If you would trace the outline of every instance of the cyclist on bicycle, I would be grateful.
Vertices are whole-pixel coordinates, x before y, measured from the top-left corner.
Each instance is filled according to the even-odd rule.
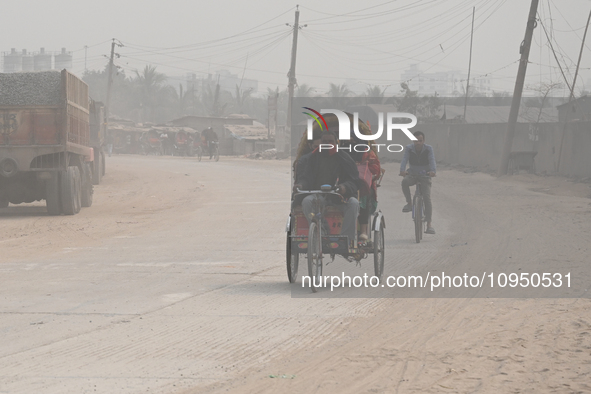
[[[417,131],[412,134],[418,139],[404,148],[404,155],[400,167],[400,176],[405,177],[402,181],[402,189],[407,203],[403,208],[403,212],[412,212],[412,204],[410,186],[415,185],[418,181],[421,186],[421,190],[425,206],[425,215],[427,223],[426,234],[436,234],[432,224],[431,177],[436,176],[436,165],[433,148],[432,146],[424,144],[425,138],[424,133]],[[408,171],[406,170],[407,162],[410,165]]]
[[[211,128],[213,127],[209,127],[201,132],[201,137],[203,144],[207,146],[210,155],[209,159],[212,159],[214,151],[213,146],[214,144],[211,142],[218,142],[218,137],[216,132]]]

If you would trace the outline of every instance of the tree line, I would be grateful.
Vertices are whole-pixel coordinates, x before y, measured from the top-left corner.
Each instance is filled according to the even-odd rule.
[[[285,124],[288,100],[287,89],[267,89],[266,95],[256,97],[251,90],[236,86],[233,92],[222,89],[214,79],[200,79],[187,87],[179,82],[178,90],[165,74],[158,72],[155,66],[147,65],[140,71],[135,70],[131,76],[119,69],[114,75],[112,87],[110,114],[142,123],[148,122],[159,124],[187,115],[223,117],[233,113],[246,114],[265,124],[269,115],[268,108],[268,100],[277,100],[277,120],[279,125]],[[399,93],[394,96],[385,96],[385,90],[379,86],[370,86],[361,94],[355,94],[344,84],[330,83],[327,93],[318,94],[315,88],[305,83],[297,86],[294,93],[294,97],[329,97],[335,99],[353,97],[366,97],[367,104],[377,104],[392,105],[400,111],[412,113],[424,121],[433,121],[439,119],[442,105],[464,105],[464,96],[444,98],[436,95],[420,96],[417,91],[412,91],[406,83],[401,83]],[[91,98],[105,103],[108,72],[107,66],[103,71],[86,71],[83,75],[83,79],[89,86]],[[470,95],[470,105],[510,105],[511,97],[507,92],[493,93],[493,97],[487,97],[474,90]],[[541,94],[545,100],[537,101],[537,106],[545,106],[548,89]]]

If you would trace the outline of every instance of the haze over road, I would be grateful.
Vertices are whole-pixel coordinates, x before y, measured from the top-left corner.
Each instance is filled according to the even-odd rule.
[[[75,216],[46,216],[44,202],[0,209],[0,393],[153,393],[252,392],[339,393],[564,391],[591,391],[591,322],[588,298],[551,299],[469,298],[341,298],[325,289],[322,298],[293,298],[285,267],[285,223],[289,212],[290,162],[222,158],[218,163],[178,157],[115,156],[111,158],[103,184],[95,187],[94,205]],[[433,183],[434,223],[438,233],[415,245],[411,220],[399,211],[403,204],[396,164],[386,164],[386,177],[379,191],[380,206],[387,220],[385,276],[410,273],[435,264],[443,271],[466,272],[477,263],[497,271],[516,272],[514,261],[554,265],[556,272],[567,262],[575,268],[588,265],[591,200],[583,197],[556,195],[530,190],[537,187],[483,174],[441,170]],[[360,268],[339,258],[328,269],[353,275],[374,270],[372,258],[364,260]]]

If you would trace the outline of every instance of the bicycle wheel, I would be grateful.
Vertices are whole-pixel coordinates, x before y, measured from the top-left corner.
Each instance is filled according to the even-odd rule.
[[[203,153],[202,147],[200,145],[197,150],[197,157],[199,162],[201,161]]]
[[[416,243],[420,243],[422,236],[422,226],[423,228],[422,219],[422,196],[415,196],[413,203],[414,220],[415,228],[415,237]]]
[[[214,159],[216,162],[219,161],[219,148],[217,144],[216,144],[214,148]]]
[[[425,206],[423,198],[421,197],[422,206],[423,218],[422,224],[421,239],[422,241],[422,237],[425,232],[426,232],[427,228],[427,222],[425,214]]]
[[[286,251],[286,256],[287,270],[288,278],[290,283],[295,283],[297,279],[298,272],[299,258],[299,253],[292,250],[292,243],[290,233],[287,234]]]
[[[374,231],[374,238],[373,242],[374,246],[374,267],[375,275],[381,281],[383,275],[384,269],[384,223],[383,220],[380,224],[379,230]]]
[[[308,273],[311,280],[311,287],[313,292],[317,291],[316,285],[321,285],[322,267],[322,245],[321,230],[317,223],[313,222],[309,226],[308,241],[308,249],[307,253],[308,261]]]

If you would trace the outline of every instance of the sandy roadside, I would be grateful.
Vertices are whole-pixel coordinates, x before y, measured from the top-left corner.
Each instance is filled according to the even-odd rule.
[[[248,369],[229,381],[182,393],[212,392],[251,393],[371,393],[476,392],[587,392],[591,390],[591,302],[586,298],[554,299],[492,299],[488,298],[456,299],[387,299],[367,318],[352,321],[337,330],[336,339],[320,340],[309,346]],[[498,270],[510,270],[516,258],[533,264],[544,259],[555,261],[558,270],[562,261],[589,264],[588,241],[591,237],[591,190],[589,184],[572,182],[562,177],[543,177],[526,174],[498,179],[485,174],[443,170],[433,190],[440,232],[436,237],[444,237],[447,230],[451,239],[470,240],[466,250],[449,249],[450,259],[444,263],[450,271],[453,267],[469,267],[474,260],[481,260]],[[395,188],[398,180],[390,178],[385,188]],[[396,171],[396,164],[386,164],[389,173]],[[468,208],[464,215],[456,209],[458,205]]]
[[[388,298],[378,299],[292,299],[285,272],[283,227],[287,213],[288,162],[229,159],[219,163],[196,163],[187,158],[118,157],[99,188],[94,206],[75,216],[46,217],[42,203],[0,210],[0,220],[4,234],[0,264],[5,282],[2,298],[4,345],[1,392],[115,392],[200,393],[207,392],[264,393],[543,392],[589,392],[588,376],[591,371],[590,305],[587,299]],[[522,175],[497,179],[486,174],[441,170],[433,189],[437,235],[414,245],[410,220],[400,212],[401,198],[395,164],[386,164],[387,174],[380,192],[380,203],[388,222],[387,235],[390,246],[386,274],[409,271],[435,262],[448,272],[474,269],[475,261],[502,271],[514,269],[513,262],[588,265],[591,203],[587,184],[576,184],[559,178]],[[335,266],[354,269],[337,261]]]

